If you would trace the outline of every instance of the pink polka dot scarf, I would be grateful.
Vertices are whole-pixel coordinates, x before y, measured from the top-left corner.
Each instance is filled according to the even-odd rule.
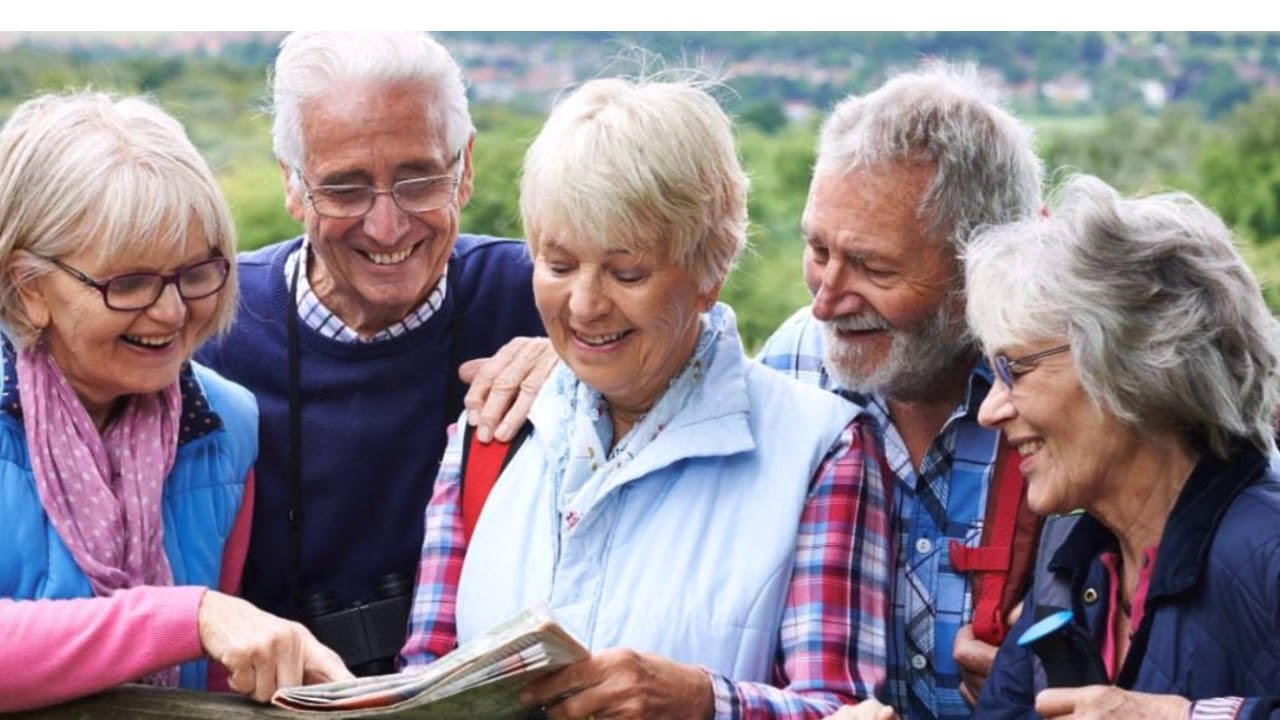
[[[96,596],[107,596],[118,590],[141,585],[173,585],[172,572],[163,547],[162,492],[176,454],[181,402],[177,379],[160,393],[132,396],[118,417],[100,435],[84,406],[42,342],[19,352],[16,365],[27,442],[34,476],[44,510],[81,569],[85,572]],[[148,676],[148,682],[170,685],[177,682],[176,667]]]

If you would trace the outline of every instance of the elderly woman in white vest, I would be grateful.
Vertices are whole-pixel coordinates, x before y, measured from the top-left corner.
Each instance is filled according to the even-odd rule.
[[[0,712],[35,708],[140,679],[150,684],[229,688],[265,702],[278,686],[350,677],[340,660],[300,625],[276,618],[235,597],[247,542],[258,431],[256,402],[247,391],[189,360],[198,343],[230,325],[236,304],[234,226],[214,176],[177,121],[147,100],[86,93],[37,97],[16,108],[0,134],[0,366]]]
[[[731,309],[716,301],[729,269],[745,246],[747,180],[738,160],[729,120],[709,93],[692,83],[601,79],[586,83],[558,105],[526,155],[520,205],[533,259],[535,300],[560,361],[532,406],[530,434],[497,480],[468,542],[462,530],[459,495],[460,437],[452,438],[427,514],[424,547],[410,635],[401,655],[409,667],[428,662],[531,605],[545,602],[593,656],[527,686],[521,698],[554,718],[733,717],[820,717],[849,701],[872,696],[883,682],[888,588],[885,502],[871,433],[854,405],[791,381],[745,357]]]
[[[1075,718],[1115,719],[1280,718],[1280,480],[1267,461],[1275,451],[1273,420],[1280,395],[1280,325],[1265,305],[1257,282],[1234,245],[1231,232],[1214,213],[1184,193],[1125,199],[1095,177],[1078,176],[1065,183],[1049,217],[990,229],[974,239],[965,257],[969,320],[999,378],[980,409],[980,422],[1000,429],[1020,454],[1030,508],[1045,515],[1083,509],[1084,514],[1049,519],[1034,580],[1019,620],[1000,649],[973,716],[992,719]],[[1047,648],[1071,636],[1078,641],[1059,663]]]

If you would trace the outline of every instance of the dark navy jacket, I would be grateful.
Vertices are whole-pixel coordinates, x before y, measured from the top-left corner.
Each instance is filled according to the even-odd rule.
[[[1161,539],[1143,616],[1115,684],[1119,687],[1148,693],[1175,694],[1194,700],[1232,695],[1247,698],[1238,718],[1280,718],[1280,479],[1268,472],[1267,459],[1252,447],[1244,447],[1227,463],[1205,455],[1196,467],[1174,506]],[[1087,514],[1081,519],[1048,565],[1058,582],[1070,583],[1072,610],[1100,647],[1107,619],[1108,577],[1099,556],[1118,549],[1113,534]],[[1017,646],[1016,639],[1034,621],[1035,586],[1027,597],[1021,617],[1001,647],[973,718],[1034,718],[1035,681],[1030,650]]]

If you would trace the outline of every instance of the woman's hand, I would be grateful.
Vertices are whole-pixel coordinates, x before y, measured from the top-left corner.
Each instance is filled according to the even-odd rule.
[[[301,624],[274,616],[241,599],[210,590],[204,594],[198,613],[198,632],[201,644],[207,656],[227,668],[229,689],[267,703],[277,689],[310,683],[353,678],[336,653],[323,645]]]
[[[714,716],[714,702],[711,680],[703,670],[654,655],[620,648],[603,651],[548,676],[529,683],[519,697],[526,705],[545,706],[550,720],[677,718],[706,719]]]
[[[1044,690],[1036,696],[1035,711],[1048,720],[1060,718],[1075,720],[1183,720],[1189,716],[1190,701],[1180,696],[1151,694],[1125,690],[1105,685],[1094,685],[1081,688],[1053,688]]]
[[[855,705],[847,705],[841,708],[834,714],[823,720],[900,720],[893,708],[873,699],[867,699]]]

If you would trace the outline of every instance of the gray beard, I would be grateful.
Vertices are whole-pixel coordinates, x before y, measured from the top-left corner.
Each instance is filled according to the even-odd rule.
[[[963,362],[975,355],[976,349],[966,324],[954,317],[953,302],[944,302],[931,321],[919,330],[909,333],[887,327],[891,338],[888,354],[878,366],[868,372],[862,365],[864,351],[856,345],[845,345],[832,323],[822,322],[825,339],[824,364],[828,373],[843,387],[859,393],[881,395],[895,400],[908,401],[926,400],[936,394],[935,389]]]

